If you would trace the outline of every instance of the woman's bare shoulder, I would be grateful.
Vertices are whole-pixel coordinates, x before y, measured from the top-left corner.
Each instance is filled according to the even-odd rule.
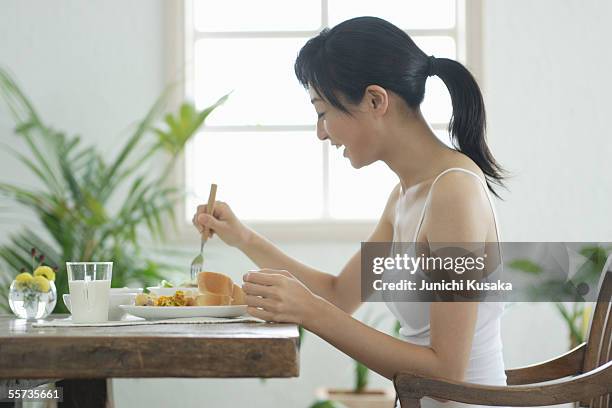
[[[451,162],[446,163],[445,168],[449,169],[452,168],[456,168],[466,170],[477,175],[481,180],[486,181],[484,174],[478,165],[471,159],[464,154],[457,151]],[[466,174],[466,173],[459,171],[451,171],[446,174],[455,174],[460,173]]]
[[[457,240],[462,239],[466,242],[470,242],[481,236],[485,236],[490,222],[490,206],[484,175],[478,167],[467,166],[455,166],[472,172],[471,174],[461,171],[449,171],[441,177],[431,189],[431,196],[428,209],[427,226],[428,234],[445,236]]]

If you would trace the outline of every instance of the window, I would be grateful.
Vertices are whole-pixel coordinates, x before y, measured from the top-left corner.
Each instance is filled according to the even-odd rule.
[[[406,31],[426,53],[440,57],[454,58],[466,63],[465,34],[465,4],[459,0],[415,0],[407,1],[385,0],[315,0],[296,3],[280,0],[238,0],[218,2],[186,0],[186,54],[187,96],[193,98],[199,109],[207,106],[226,93],[233,91],[228,101],[209,117],[206,126],[187,147],[185,165],[185,182],[189,195],[186,200],[186,215],[189,219],[197,204],[206,201],[210,182],[219,183],[219,199],[227,201],[243,220],[266,222],[315,221],[363,222],[378,219],[397,178],[384,164],[378,163],[359,170],[353,169],[341,152],[318,140],[315,133],[316,115],[306,92],[294,77],[293,64],[300,47],[324,27],[330,27],[349,18],[362,15],[372,15],[387,19]],[[447,126],[451,113],[450,97],[442,81],[432,76],[427,83],[423,112],[438,136],[448,144]]]

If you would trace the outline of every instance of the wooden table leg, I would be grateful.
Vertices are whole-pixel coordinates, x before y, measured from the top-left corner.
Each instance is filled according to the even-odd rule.
[[[63,387],[63,402],[57,404],[59,408],[105,408],[107,401],[107,383],[106,379],[88,379],[84,380],[67,379],[56,382],[56,387]]]

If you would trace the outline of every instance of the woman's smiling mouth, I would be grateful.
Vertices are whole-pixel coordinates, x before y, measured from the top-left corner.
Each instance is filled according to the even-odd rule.
[[[335,146],[337,150],[338,149],[342,147],[344,147],[343,154],[344,157],[348,156],[347,155],[347,148],[343,144],[337,143],[332,143],[331,142],[332,146]]]

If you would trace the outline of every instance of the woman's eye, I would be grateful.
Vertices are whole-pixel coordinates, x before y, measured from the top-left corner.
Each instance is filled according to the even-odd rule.
[[[325,114],[323,111],[322,113],[318,113],[317,115],[320,120],[324,115]]]

